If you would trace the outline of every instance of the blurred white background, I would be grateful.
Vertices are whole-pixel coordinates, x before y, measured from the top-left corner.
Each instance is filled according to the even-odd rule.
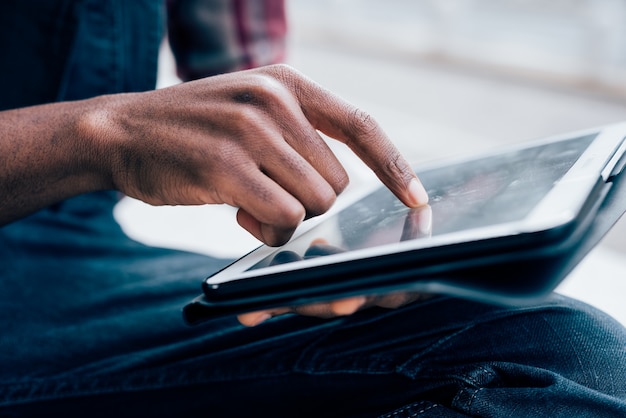
[[[624,82],[626,78],[626,3],[622,0],[553,0],[548,2],[540,0],[401,0],[317,0],[313,2],[301,0],[289,0],[293,25],[308,38],[329,41],[366,52],[377,50],[404,59],[415,57],[426,59],[447,61],[455,65],[472,66],[562,84],[579,84],[600,89],[611,95],[626,93]]]
[[[288,62],[322,84],[371,113],[381,124],[410,161],[417,164],[423,161],[470,153],[507,144],[626,120],[626,2],[621,0],[404,0],[287,0],[289,27]],[[123,199],[116,213],[128,234],[145,243],[231,257],[242,255],[260,244],[236,225],[233,209],[228,207],[152,207],[130,199]],[[598,306],[626,324],[626,307],[622,302],[626,291],[626,221],[622,220],[557,290]],[[349,168],[354,185],[369,178],[370,173],[339,146],[337,151]],[[164,48],[159,77],[159,87],[176,83],[171,56]]]

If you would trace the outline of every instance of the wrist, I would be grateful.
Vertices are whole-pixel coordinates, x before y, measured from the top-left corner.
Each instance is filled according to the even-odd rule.
[[[101,96],[76,103],[79,107],[73,126],[73,132],[71,136],[76,150],[75,161],[76,167],[84,187],[88,191],[119,189],[116,184],[115,178],[122,165],[120,161],[121,137],[115,103],[115,96]]]
[[[0,225],[20,218],[52,204],[83,193],[112,188],[108,139],[103,129],[106,125],[93,110],[99,108],[98,100],[87,100],[83,101],[48,104],[0,112],[0,165],[2,172],[0,179],[0,193],[3,197],[0,207]]]

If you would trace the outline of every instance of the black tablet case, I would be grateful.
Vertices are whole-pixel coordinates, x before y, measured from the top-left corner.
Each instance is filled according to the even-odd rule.
[[[432,270],[422,276],[412,276],[403,281],[396,281],[388,290],[418,290],[433,289],[461,297],[502,304],[521,304],[534,302],[550,293],[602,239],[626,211],[626,175],[620,173],[609,180],[596,200],[597,204],[586,221],[581,222],[566,240],[517,251],[497,254],[486,254],[477,258],[475,264],[464,262],[459,264],[452,260],[441,264],[438,269]],[[293,305],[293,301],[288,298],[267,303],[261,301],[238,303],[231,301],[224,303],[208,300],[203,293],[185,306],[183,312],[184,321],[191,325],[201,323],[220,316],[231,315],[271,307]],[[394,272],[388,272],[392,277]]]

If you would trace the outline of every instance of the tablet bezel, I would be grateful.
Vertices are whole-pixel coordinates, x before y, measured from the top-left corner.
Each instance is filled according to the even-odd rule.
[[[281,247],[261,246],[220,271],[205,279],[203,287],[206,294],[220,294],[229,283],[236,283],[238,288],[250,279],[307,270],[359,260],[388,256],[392,254],[463,245],[468,242],[484,245],[524,245],[526,239],[540,235],[544,239],[556,237],[577,219],[597,183],[607,181],[620,158],[626,145],[623,140],[626,134],[626,122],[579,131],[495,149],[487,153],[421,165],[420,169],[428,169],[463,162],[542,145],[558,141],[563,141],[597,133],[596,137],[581,156],[555,186],[523,220],[433,237],[427,240],[414,240],[362,249],[291,263],[249,270],[253,266],[265,258],[281,250]],[[341,197],[328,213],[305,222],[297,229],[292,241],[316,227],[342,210],[383,186],[379,182],[353,191],[348,195]],[[253,287],[262,286],[258,281]]]

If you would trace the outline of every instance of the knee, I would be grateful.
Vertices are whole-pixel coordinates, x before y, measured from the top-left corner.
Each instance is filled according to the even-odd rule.
[[[625,396],[626,380],[626,336],[626,328],[604,312],[577,300],[557,295],[539,306],[520,310],[513,310],[510,315],[478,325],[481,335],[497,338],[491,341],[491,348],[495,353],[495,357],[510,363],[544,369],[584,386],[601,392]]]

